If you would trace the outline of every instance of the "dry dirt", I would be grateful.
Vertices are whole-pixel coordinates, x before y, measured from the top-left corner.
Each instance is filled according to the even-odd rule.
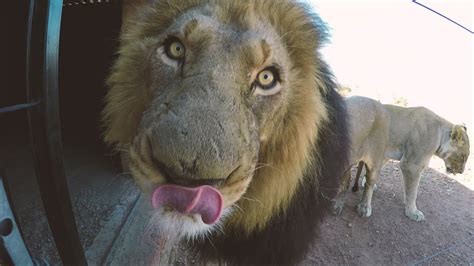
[[[340,216],[329,216],[322,226],[320,239],[302,265],[429,265],[474,265],[474,182],[472,172],[472,163],[467,164],[465,174],[453,176],[445,174],[443,165],[441,160],[433,158],[429,168],[423,172],[418,195],[417,206],[425,215],[426,221],[416,222],[409,219],[404,215],[403,198],[403,178],[396,162],[390,162],[384,168],[377,184],[372,203],[372,216],[368,218],[362,218],[357,215],[355,209],[362,192],[351,193]]]

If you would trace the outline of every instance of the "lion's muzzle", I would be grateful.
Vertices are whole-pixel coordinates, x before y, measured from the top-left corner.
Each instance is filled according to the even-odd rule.
[[[153,159],[159,168],[164,171],[170,181],[181,181],[186,185],[186,180],[192,181],[197,179],[210,180],[225,180],[241,163],[241,159],[244,155],[244,146],[245,138],[242,133],[249,130],[240,122],[242,121],[240,109],[234,101],[235,97],[229,93],[222,92],[220,88],[210,87],[198,88],[190,86],[176,94],[177,88],[165,96],[161,95],[155,100],[150,108],[157,110],[150,114],[153,118],[149,120],[149,124],[145,126],[149,129],[148,137]]]
[[[160,172],[161,178],[147,177],[156,180],[150,189],[157,189],[153,200],[157,202],[172,203],[174,209],[181,213],[194,212],[201,214],[207,213],[203,217],[205,223],[212,223],[218,215],[223,196],[226,207],[233,203],[238,197],[233,195],[241,195],[245,190],[247,181],[255,166],[259,149],[257,128],[250,110],[241,99],[239,90],[219,87],[206,76],[196,76],[175,84],[179,87],[166,87],[158,91],[142,118],[141,125],[143,134],[138,134],[136,144],[133,148],[148,158],[147,163]],[[194,200],[200,202],[200,199],[213,202],[198,211],[192,207],[190,202]],[[199,198],[198,193],[203,193],[204,198]],[[222,196],[217,196],[216,191],[222,193]],[[243,188],[237,186],[241,181]],[[168,185],[163,189],[159,188],[164,185]],[[233,188],[228,188],[231,183]]]

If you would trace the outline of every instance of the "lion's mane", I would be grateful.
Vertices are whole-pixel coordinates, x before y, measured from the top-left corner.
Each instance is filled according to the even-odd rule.
[[[326,206],[337,192],[339,183],[338,179],[342,174],[342,166],[346,164],[349,145],[345,106],[340,96],[334,89],[336,85],[328,67],[322,60],[318,49],[327,38],[326,28],[323,22],[304,5],[290,1],[233,1],[190,0],[186,1],[158,1],[150,7],[142,7],[134,17],[127,20],[127,29],[122,32],[119,57],[108,80],[108,85],[112,88],[107,97],[107,105],[104,111],[105,140],[122,148],[126,147],[132,140],[150,96],[146,91],[147,70],[143,66],[145,50],[149,48],[148,37],[166,29],[174,19],[184,12],[200,5],[209,5],[216,9],[220,21],[248,29],[260,19],[267,21],[273,26],[287,50],[293,64],[292,69],[298,79],[292,81],[294,93],[281,117],[275,117],[276,124],[266,133],[268,139],[260,146],[259,163],[272,166],[258,169],[243,197],[238,202],[240,209],[227,219],[222,233],[216,232],[207,239],[192,244],[203,260],[219,258],[235,264],[291,264],[300,261],[306,253],[317,235],[319,225],[326,211]]]

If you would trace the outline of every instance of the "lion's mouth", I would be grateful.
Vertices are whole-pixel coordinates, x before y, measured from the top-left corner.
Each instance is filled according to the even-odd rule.
[[[171,184],[165,184],[157,187],[152,196],[152,204],[154,208],[166,207],[171,208],[184,215],[195,214],[199,214],[205,224],[213,224],[217,222],[221,216],[223,208],[223,198],[220,192],[213,187],[206,185],[192,188]]]

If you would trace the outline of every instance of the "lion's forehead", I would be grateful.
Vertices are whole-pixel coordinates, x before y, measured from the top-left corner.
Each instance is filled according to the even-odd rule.
[[[191,45],[196,44],[204,43],[205,50],[210,51],[215,55],[217,49],[219,56],[226,55],[235,57],[235,59],[240,58],[256,58],[260,57],[259,53],[263,42],[271,50],[272,54],[276,54],[280,57],[284,57],[286,51],[275,29],[269,23],[256,18],[251,19],[252,23],[248,23],[246,27],[243,28],[231,21],[220,19],[215,10],[211,11],[208,6],[204,7],[192,9],[181,14],[162,34],[176,33],[180,33]],[[242,54],[247,54],[247,56],[242,56]]]
[[[464,132],[463,133],[462,141],[458,142],[461,144],[455,148],[457,154],[467,157],[469,155],[470,151],[470,147],[468,135]]]

